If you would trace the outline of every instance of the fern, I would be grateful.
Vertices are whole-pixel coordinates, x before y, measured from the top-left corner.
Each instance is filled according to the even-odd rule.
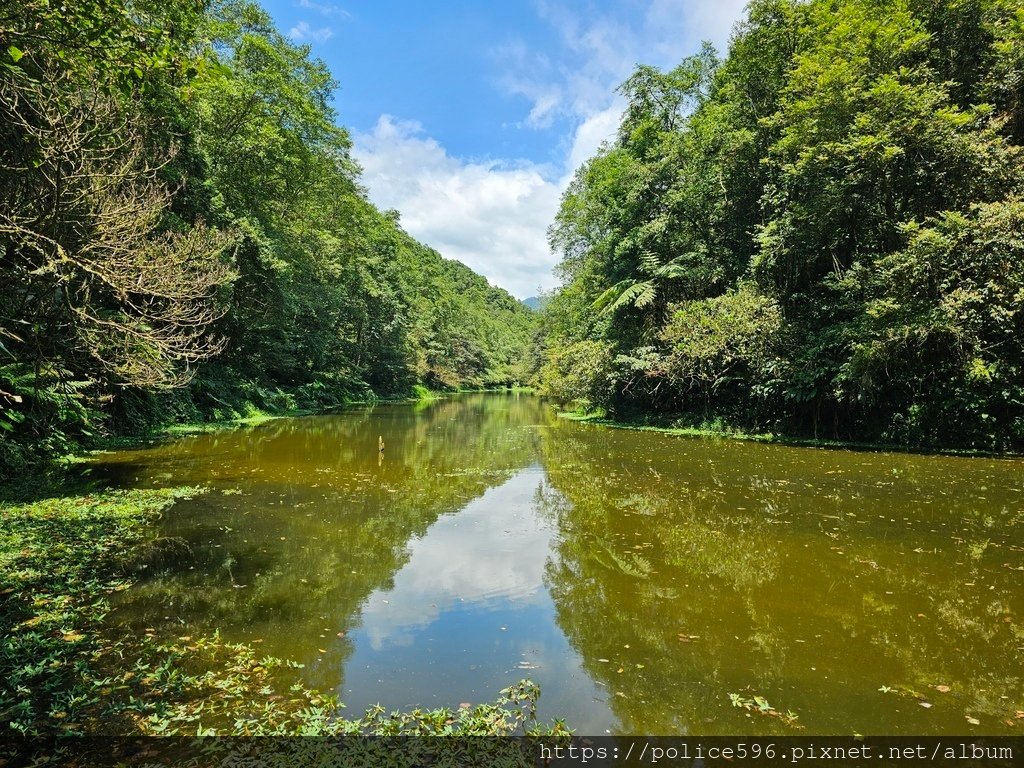
[[[685,278],[688,273],[687,267],[683,264],[683,260],[700,255],[696,252],[688,252],[677,257],[662,265],[659,256],[651,252],[645,252],[640,258],[640,272],[650,277],[645,280],[628,279],[620,281],[603,292],[592,304],[593,308],[607,314],[613,314],[623,308],[630,307],[641,309],[652,305],[658,297],[660,282]]]

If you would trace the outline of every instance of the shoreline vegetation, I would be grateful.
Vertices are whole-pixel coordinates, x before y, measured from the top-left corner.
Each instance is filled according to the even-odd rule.
[[[210,421],[173,422],[156,427],[143,434],[115,436],[100,438],[91,446],[84,446],[79,450],[56,459],[52,464],[59,465],[63,463],[76,464],[87,462],[90,456],[113,450],[129,449],[152,444],[166,440],[219,431],[255,426],[279,419],[330,414],[354,408],[381,405],[410,403],[426,405],[454,395],[481,393],[503,392],[514,393],[534,393],[533,388],[513,385],[495,388],[467,388],[451,390],[434,390],[417,384],[408,396],[382,397],[348,400],[343,404],[320,409],[313,408],[276,411],[265,411],[253,406],[243,409],[237,416]],[[4,491],[5,484],[0,480],[0,492]],[[0,502],[4,496],[0,493]]]
[[[670,70],[640,65],[618,90],[626,103],[616,134],[575,172],[548,235],[562,285],[544,298],[534,362],[541,391],[587,409],[666,420],[682,412],[737,426],[746,434],[784,434],[798,440],[828,438],[841,444],[1004,453],[1024,451],[1024,237],[1024,13],[1018,0],[907,0],[882,6],[869,0],[753,0],[735,27],[725,55],[708,45]]]
[[[772,433],[751,433],[740,428],[718,423],[699,422],[684,415],[668,415],[618,419],[609,417],[604,411],[588,412],[569,410],[557,410],[558,417],[566,420],[588,425],[616,429],[651,432],[680,437],[736,440],[796,447],[890,453],[963,457],[1019,459],[1024,457],[1024,453],[1016,451],[988,451],[977,449],[910,446],[894,443],[877,443],[804,437]]]

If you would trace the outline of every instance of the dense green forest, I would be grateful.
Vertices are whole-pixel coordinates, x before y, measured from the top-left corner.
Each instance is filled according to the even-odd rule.
[[[560,255],[563,287],[550,298],[533,363],[548,393],[622,418],[683,416],[679,421],[827,438],[1003,450],[1024,449],[1024,8],[1018,0],[753,0],[722,61],[709,46],[667,73],[641,65],[620,89],[628,103],[616,138],[578,171],[549,235]]]
[[[136,432],[173,420],[218,419],[260,410],[328,407],[357,399],[406,394],[418,383],[436,389],[508,384],[523,378],[519,368],[531,331],[531,312],[461,264],[443,258],[402,231],[396,212],[377,210],[366,198],[345,129],[339,128],[331,105],[335,84],[325,66],[279,33],[259,6],[245,1],[84,0],[63,4],[42,0],[0,2],[0,421],[0,470],[10,471],[36,456],[59,454],[100,434]]]

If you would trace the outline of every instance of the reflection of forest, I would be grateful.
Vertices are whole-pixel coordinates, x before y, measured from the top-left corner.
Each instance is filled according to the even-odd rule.
[[[554,532],[545,577],[561,631],[580,655],[584,671],[603,687],[621,733],[768,733],[788,730],[781,721],[731,707],[728,693],[765,696],[775,707],[794,710],[810,733],[962,733],[966,717],[979,718],[986,733],[1017,731],[1007,720],[1024,705],[1020,672],[1024,658],[1023,512],[1019,462],[815,450],[728,441],[677,439],[658,434],[602,429],[553,419],[536,397],[491,394],[461,396],[420,406],[383,406],[327,416],[283,420],[247,430],[224,431],[110,457],[95,472],[117,482],[136,485],[205,484],[212,492],[176,507],[161,525],[144,580],[120,605],[120,618],[139,628],[159,622],[177,634],[220,627],[230,639],[261,641],[265,652],[307,663],[306,681],[324,689],[337,687],[370,594],[388,590],[408,559],[410,541],[424,536],[440,516],[455,512],[540,458],[547,479],[534,504]],[[377,454],[378,435],[386,441],[383,462]]]
[[[222,629],[230,639],[262,641],[265,652],[306,662],[308,682],[327,688],[338,685],[338,673],[352,649],[346,637],[358,620],[360,607],[371,591],[389,588],[393,576],[406,562],[408,541],[423,535],[439,515],[453,512],[531,462],[536,453],[534,425],[546,416],[536,398],[494,394],[460,396],[419,406],[377,406],[329,416],[281,420],[250,429],[219,432],[140,451],[117,454],[97,472],[136,485],[171,483],[211,485],[213,492],[176,507],[157,532],[161,538],[145,580],[131,592],[119,615],[135,625],[148,626],[161,617],[172,625]],[[386,448],[382,462],[377,451],[378,436],[384,436]]]
[[[729,704],[728,693],[765,696],[776,707],[795,710],[811,733],[961,732],[967,715],[983,717],[989,732],[1015,732],[1010,719],[1022,705],[1021,663],[1024,634],[1021,576],[1002,565],[1011,553],[1020,564],[1021,501],[1013,463],[807,450],[724,441],[689,440],[560,424],[542,433],[542,454],[550,485],[537,504],[562,533],[546,574],[560,626],[586,661],[586,670],[606,687],[622,733],[747,733],[787,731],[779,719],[751,716]],[[975,495],[979,484],[987,487],[986,499]],[[950,686],[949,695],[936,691],[935,685]]]

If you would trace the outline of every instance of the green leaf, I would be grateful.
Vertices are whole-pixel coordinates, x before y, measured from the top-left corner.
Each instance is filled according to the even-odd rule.
[[[624,307],[631,305],[640,308],[651,304],[656,296],[656,289],[651,281],[640,281],[632,284],[621,293],[614,303],[610,304],[609,311],[615,312]]]
[[[23,51],[11,44],[8,48],[8,52],[11,58],[14,62],[18,62],[24,55]]]

